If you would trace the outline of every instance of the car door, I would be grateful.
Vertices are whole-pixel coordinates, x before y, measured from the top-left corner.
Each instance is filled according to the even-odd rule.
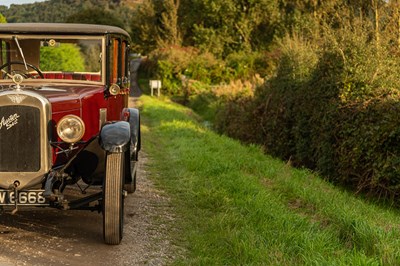
[[[107,83],[109,87],[112,86],[115,88],[118,88],[118,92],[113,95],[111,94],[107,95],[108,99],[107,120],[120,120],[122,110],[126,107],[128,103],[129,89],[129,75],[127,64],[127,56],[128,42],[120,38],[112,38],[109,42],[108,51],[108,79]]]

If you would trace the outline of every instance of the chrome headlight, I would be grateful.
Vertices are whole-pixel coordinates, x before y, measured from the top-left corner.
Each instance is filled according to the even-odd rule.
[[[64,141],[68,143],[74,143],[79,141],[83,136],[85,132],[85,126],[83,120],[79,117],[75,115],[65,115],[57,124],[57,133],[60,138]]]

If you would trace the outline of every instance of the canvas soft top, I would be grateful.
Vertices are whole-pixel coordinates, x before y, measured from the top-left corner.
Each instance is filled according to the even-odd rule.
[[[105,25],[81,24],[65,23],[0,23],[0,34],[4,33],[9,34],[71,34],[75,34],[79,35],[83,34],[94,35],[113,34],[117,34],[122,35],[129,39],[129,34],[124,30],[118,27],[111,26]]]

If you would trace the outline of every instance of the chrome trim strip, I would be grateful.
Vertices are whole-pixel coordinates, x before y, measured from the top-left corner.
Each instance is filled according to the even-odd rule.
[[[105,108],[100,108],[99,111],[99,130],[101,130],[102,126],[106,123],[107,119],[107,109]]]

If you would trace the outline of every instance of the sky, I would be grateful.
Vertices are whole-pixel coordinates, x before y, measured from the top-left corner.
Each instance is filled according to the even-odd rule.
[[[0,5],[10,6],[12,4],[24,4],[28,3],[41,2],[46,1],[44,0],[0,0]]]

